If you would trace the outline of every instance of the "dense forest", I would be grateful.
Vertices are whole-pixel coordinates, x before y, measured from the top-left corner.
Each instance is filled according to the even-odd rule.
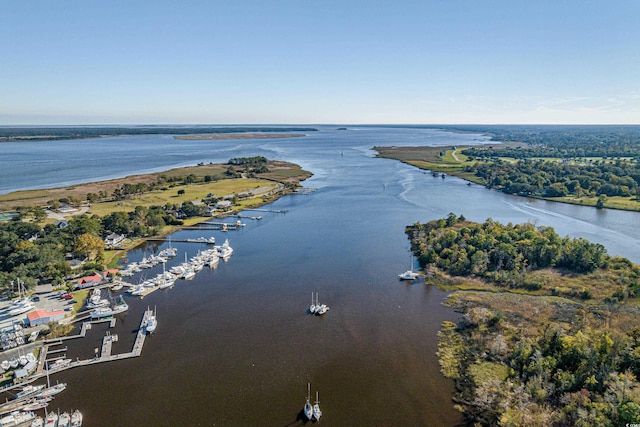
[[[105,136],[134,135],[158,135],[162,134],[173,135],[207,134],[224,133],[267,132],[305,132],[318,131],[314,128],[300,127],[223,127],[201,126],[135,126],[129,127],[107,126],[100,127],[88,126],[79,127],[0,127],[0,141],[14,141],[38,139],[56,140],[67,139],[95,138]]]
[[[482,179],[488,188],[500,189],[505,193],[537,197],[561,197],[569,195],[581,196],[611,196],[634,197],[640,196],[640,163],[621,160],[611,161],[600,160],[586,164],[575,164],[541,160],[528,159],[511,162],[500,159],[496,159],[490,162],[476,162],[472,165],[465,167],[465,172],[471,172]]]
[[[552,228],[530,224],[504,225],[489,219],[483,223],[470,222],[451,213],[447,218],[406,227],[428,282],[456,289],[447,302],[465,315],[460,323],[445,322],[439,334],[439,357],[443,373],[456,381],[456,404],[471,423],[489,426],[616,426],[640,421],[640,322],[637,296],[640,288],[640,267],[623,258],[609,256],[603,246],[580,239],[561,238]]]

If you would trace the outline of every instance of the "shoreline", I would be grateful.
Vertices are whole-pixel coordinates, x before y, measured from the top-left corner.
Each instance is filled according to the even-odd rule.
[[[372,147],[377,153],[377,157],[396,160],[422,170],[451,175],[464,180],[471,184],[486,186],[484,182],[471,173],[463,171],[465,161],[458,159],[455,153],[460,149],[467,148],[471,146],[459,146],[455,149],[443,147],[429,147],[425,146],[411,147],[391,146],[387,147]],[[585,200],[586,196],[575,200],[568,196],[551,198],[539,196],[524,196],[517,194],[509,194],[517,197],[587,207],[597,208],[598,197],[591,197],[592,200]],[[616,203],[614,198],[610,197],[603,208],[632,212],[640,212],[640,206],[623,207]],[[502,146],[516,146],[521,143],[509,143]],[[445,151],[445,156],[440,157],[437,153]],[[423,158],[414,158],[413,152]],[[491,187],[491,190],[501,191]],[[483,144],[488,146],[493,144]]]

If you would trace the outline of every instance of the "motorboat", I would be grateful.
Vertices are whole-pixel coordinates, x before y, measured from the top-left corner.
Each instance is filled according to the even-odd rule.
[[[15,395],[16,399],[23,398],[29,396],[38,392],[44,388],[45,386],[44,384],[40,385],[35,385],[35,386],[30,384],[30,385],[25,386],[22,390]]]
[[[49,405],[49,403],[52,399],[50,396],[49,398],[35,399],[32,400],[28,403],[22,407],[22,410],[27,411],[34,411],[45,408]]]
[[[119,302],[112,307],[101,307],[91,312],[91,319],[98,319],[108,317],[122,313],[128,310],[128,306],[121,295]]]
[[[219,257],[224,258],[222,259],[227,259],[231,256],[233,252],[233,248],[231,247],[230,247],[228,239],[225,239],[224,243],[220,246],[215,246],[218,251]]]
[[[38,416],[36,416],[32,421],[30,425],[30,427],[43,427],[44,425],[44,420],[42,417]]]
[[[50,397],[56,395],[60,393],[66,389],[66,383],[57,383],[56,385],[46,388],[39,393],[34,397],[39,398],[45,398]]]

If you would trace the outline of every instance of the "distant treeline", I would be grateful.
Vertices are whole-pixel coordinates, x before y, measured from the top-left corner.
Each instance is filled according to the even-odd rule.
[[[205,127],[201,126],[189,127],[151,126],[117,127],[107,127],[0,127],[0,141],[15,141],[39,139],[57,140],[62,139],[70,139],[93,138],[104,136],[135,135],[156,135],[163,134],[176,135],[201,134],[228,133],[263,132],[307,132],[318,131],[314,128],[294,127]]]
[[[563,126],[548,125],[528,126],[521,125],[505,126],[492,126],[471,125],[467,126],[441,126],[442,129],[481,133],[491,136],[492,141],[511,142],[524,142],[532,147],[500,149],[500,154],[482,151],[481,155],[520,158],[543,157],[571,158],[578,157],[640,157],[640,126],[623,125]],[[480,155],[471,148],[468,155]]]

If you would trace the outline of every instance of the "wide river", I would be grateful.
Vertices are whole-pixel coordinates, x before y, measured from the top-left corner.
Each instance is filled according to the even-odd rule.
[[[476,221],[527,222],[554,227],[559,234],[581,237],[604,244],[608,251],[640,263],[640,228],[637,213],[579,207],[510,196],[450,177],[442,179],[396,161],[376,158],[371,148],[376,145],[462,145],[486,142],[482,136],[413,128],[355,127],[345,131],[324,127],[304,138],[261,140],[179,141],[167,136],[126,137],[54,142],[3,143],[0,159],[0,194],[19,189],[60,186],[159,170],[202,162],[224,162],[233,157],[261,155],[297,163],[315,175],[303,184],[317,191],[283,198],[263,208],[287,212],[246,212],[264,217],[261,221],[244,219],[247,225],[238,231],[181,231],[172,238],[215,236],[220,243],[227,237],[235,251],[230,260],[213,270],[204,269],[195,279],[143,298],[126,296],[130,309],[109,333],[119,335],[113,353],[130,351],[144,309],[156,307],[159,323],[157,331],[145,341],[142,357],[70,370],[52,376],[51,380],[67,382],[68,388],[53,401],[53,408],[83,410],[87,426],[287,426],[304,424],[301,411],[307,396],[307,383],[311,383],[312,401],[317,390],[323,410],[322,424],[352,426],[453,426],[461,421],[451,402],[453,383],[441,376],[436,358],[437,332],[443,320],[458,320],[458,315],[441,304],[447,294],[424,284],[400,282],[396,276],[408,268],[411,261],[404,226],[443,217],[452,212]],[[108,328],[94,327],[86,338],[69,342],[68,357],[91,358]],[[331,308],[323,318],[307,315],[312,292],[318,292],[320,300]],[[180,253],[167,267],[195,254],[204,245],[174,242]],[[168,245],[158,243],[129,253],[133,262]],[[147,278],[162,270],[158,267],[147,274]]]

